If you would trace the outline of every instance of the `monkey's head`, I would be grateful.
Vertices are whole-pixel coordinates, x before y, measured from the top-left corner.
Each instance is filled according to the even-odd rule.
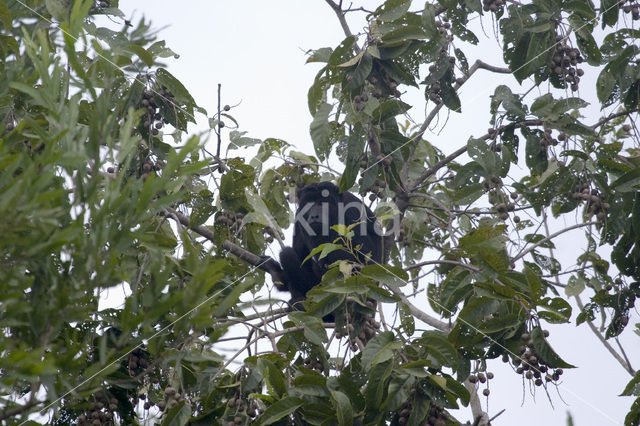
[[[330,225],[337,223],[336,220],[332,222],[330,218],[337,218],[337,207],[341,201],[341,196],[337,186],[330,182],[317,182],[309,184],[304,187],[297,190],[298,206],[296,214],[296,221],[304,227],[308,225],[316,235],[328,235]]]

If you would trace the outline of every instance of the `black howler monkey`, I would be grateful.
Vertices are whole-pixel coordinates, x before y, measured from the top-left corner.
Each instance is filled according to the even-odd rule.
[[[292,247],[285,247],[280,254],[280,261],[284,274],[283,285],[278,289],[290,292],[292,297],[290,301],[292,306],[305,299],[306,293],[313,287],[319,284],[327,266],[339,260],[357,261],[361,263],[381,263],[383,256],[383,239],[381,230],[372,211],[353,194],[349,192],[340,193],[338,187],[329,181],[309,184],[297,190],[298,206],[296,213]],[[353,229],[354,234],[351,240],[354,248],[359,246],[356,260],[353,254],[345,250],[336,250],[320,260],[314,257],[303,263],[303,261],[316,246],[336,240],[340,235],[330,227],[337,224],[351,225],[355,223],[360,223]]]

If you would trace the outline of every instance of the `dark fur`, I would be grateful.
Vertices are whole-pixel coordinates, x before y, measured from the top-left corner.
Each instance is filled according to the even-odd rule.
[[[339,260],[359,261],[361,263],[381,263],[383,255],[383,237],[376,232],[376,218],[372,211],[353,194],[349,192],[339,193],[338,187],[329,182],[310,183],[297,191],[298,207],[296,214],[296,218],[309,202],[313,206],[305,212],[304,217],[316,234],[312,236],[297,219],[294,225],[293,247],[285,247],[280,254],[280,263],[284,272],[284,284],[278,289],[290,292],[292,296],[290,302],[292,306],[305,299],[306,293],[312,288],[320,283],[322,276],[329,265]],[[353,248],[360,246],[357,260],[351,253],[343,250],[334,251],[322,259],[312,258],[302,263],[314,248],[321,244],[332,242],[339,237],[336,231],[330,230],[328,235],[322,235],[321,231],[339,223],[339,206],[341,202],[343,206],[353,203],[359,207],[346,210],[344,216],[344,224],[349,225],[366,221],[366,232],[363,232],[361,225],[355,226],[352,241]],[[322,204],[327,202],[329,224],[322,224]],[[328,197],[322,197],[323,190],[328,191]],[[371,254],[370,260],[366,260],[365,254]]]

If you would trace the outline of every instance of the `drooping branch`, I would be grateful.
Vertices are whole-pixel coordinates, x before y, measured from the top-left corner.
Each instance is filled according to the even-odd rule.
[[[267,256],[258,256],[235,244],[227,240],[223,241],[223,248],[249,264],[262,270],[270,274],[274,282],[284,282],[282,269],[279,263],[272,258]],[[189,218],[177,210],[170,208],[165,208],[167,216],[176,220],[184,226],[188,228],[212,242],[214,242],[214,233],[209,229],[203,226],[191,226]]]
[[[621,365],[631,376],[635,376],[636,372],[632,367],[609,343],[598,329],[593,323],[593,322],[587,319],[587,324],[593,333],[600,341],[607,350]],[[584,310],[584,306],[579,296],[575,295],[574,297],[578,306],[582,312]]]

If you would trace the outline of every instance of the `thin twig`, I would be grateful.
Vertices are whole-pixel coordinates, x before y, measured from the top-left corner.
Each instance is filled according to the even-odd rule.
[[[524,250],[519,254],[513,258],[512,257],[512,262],[515,262],[523,257],[541,245],[566,232],[570,231],[574,229],[597,224],[597,222],[587,222],[573,225],[551,234],[535,243]]]
[[[218,83],[218,94],[217,92],[218,98],[217,113],[218,123],[220,123],[221,117],[221,85],[222,84]],[[221,143],[221,128],[218,124],[217,141],[217,151],[216,158],[220,159]]]
[[[587,324],[591,330],[601,342],[604,346],[610,353],[621,365],[631,376],[635,376],[635,371],[615,350],[604,337],[602,334],[593,323],[593,322],[587,319]],[[578,306],[581,311],[584,311],[584,306],[578,294],[574,296],[574,297]]]

